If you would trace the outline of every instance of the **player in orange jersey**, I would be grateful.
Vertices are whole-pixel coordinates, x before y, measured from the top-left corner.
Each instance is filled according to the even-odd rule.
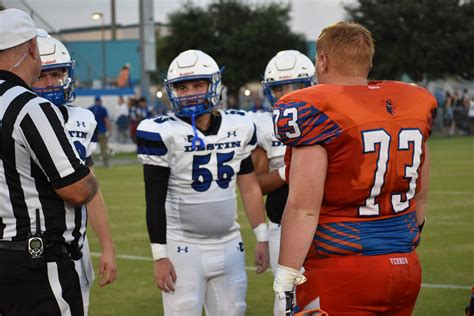
[[[286,158],[289,195],[282,221],[282,232],[279,262],[274,282],[276,315],[290,315],[299,310],[320,308],[332,315],[411,315],[421,284],[421,269],[415,249],[419,242],[421,228],[424,222],[429,180],[429,160],[427,140],[430,135],[432,118],[437,102],[427,90],[413,85],[391,81],[370,82],[367,78],[375,49],[371,33],[360,24],[340,22],[323,30],[317,41],[316,72],[319,84],[286,95],[275,105],[273,116],[278,138],[289,147]],[[295,284],[297,306],[293,306]]]

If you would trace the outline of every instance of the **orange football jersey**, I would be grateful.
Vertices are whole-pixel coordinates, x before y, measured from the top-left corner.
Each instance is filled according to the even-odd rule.
[[[421,168],[425,157],[425,144],[431,132],[431,124],[437,101],[426,89],[414,85],[390,81],[374,81],[365,86],[356,86],[318,85],[296,91],[285,96],[275,105],[273,115],[277,137],[289,147],[286,158],[288,174],[291,161],[291,147],[305,146],[318,144],[324,146],[328,154],[328,167],[319,223],[381,219],[391,216],[405,214],[415,210],[414,196],[419,189]]]

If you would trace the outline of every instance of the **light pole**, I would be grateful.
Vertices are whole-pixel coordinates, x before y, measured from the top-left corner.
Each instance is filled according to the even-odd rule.
[[[102,47],[101,51],[102,55],[102,80],[101,78],[102,84],[102,88],[105,88],[106,80],[106,53],[105,40],[104,19],[104,14],[101,12],[96,12],[92,14],[92,19],[96,20],[100,20],[101,26],[101,37]]]

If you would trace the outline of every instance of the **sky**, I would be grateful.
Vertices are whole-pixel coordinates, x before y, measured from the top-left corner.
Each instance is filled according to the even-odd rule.
[[[91,18],[93,12],[103,12],[105,24],[110,24],[111,20],[110,9],[111,0],[0,0],[0,4],[7,8],[16,8],[31,12],[27,5],[34,11],[33,17],[38,26],[50,32],[56,32],[62,29],[99,25],[98,21]],[[292,7],[290,25],[293,31],[305,34],[307,40],[315,40],[323,28],[344,18],[344,12],[343,5],[354,3],[356,0],[275,0],[281,3],[290,3]],[[116,6],[116,23],[126,25],[138,23],[138,0],[115,0]],[[168,14],[179,9],[187,0],[154,0],[154,21],[166,23]],[[191,2],[204,7],[213,0],[194,0]],[[242,0],[248,3],[262,4],[271,0]],[[41,18],[47,22],[42,22]]]

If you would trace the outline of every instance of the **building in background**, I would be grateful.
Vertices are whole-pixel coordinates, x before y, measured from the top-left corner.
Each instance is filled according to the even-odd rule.
[[[130,64],[130,80],[133,86],[139,81],[141,68],[140,57],[139,24],[134,24],[130,25],[116,25],[116,40],[112,40],[112,29],[110,25],[78,28],[64,29],[50,35],[60,39],[71,53],[72,58],[76,61],[76,70],[75,74],[79,89],[84,88],[101,88],[114,87],[119,73],[124,64]],[[168,30],[166,25],[162,23],[155,23],[155,30],[156,36],[163,36],[168,34]],[[105,87],[101,85],[102,73],[102,64],[105,59]],[[106,59],[102,58],[102,50],[104,46]],[[104,44],[102,41],[102,35],[104,39]]]

